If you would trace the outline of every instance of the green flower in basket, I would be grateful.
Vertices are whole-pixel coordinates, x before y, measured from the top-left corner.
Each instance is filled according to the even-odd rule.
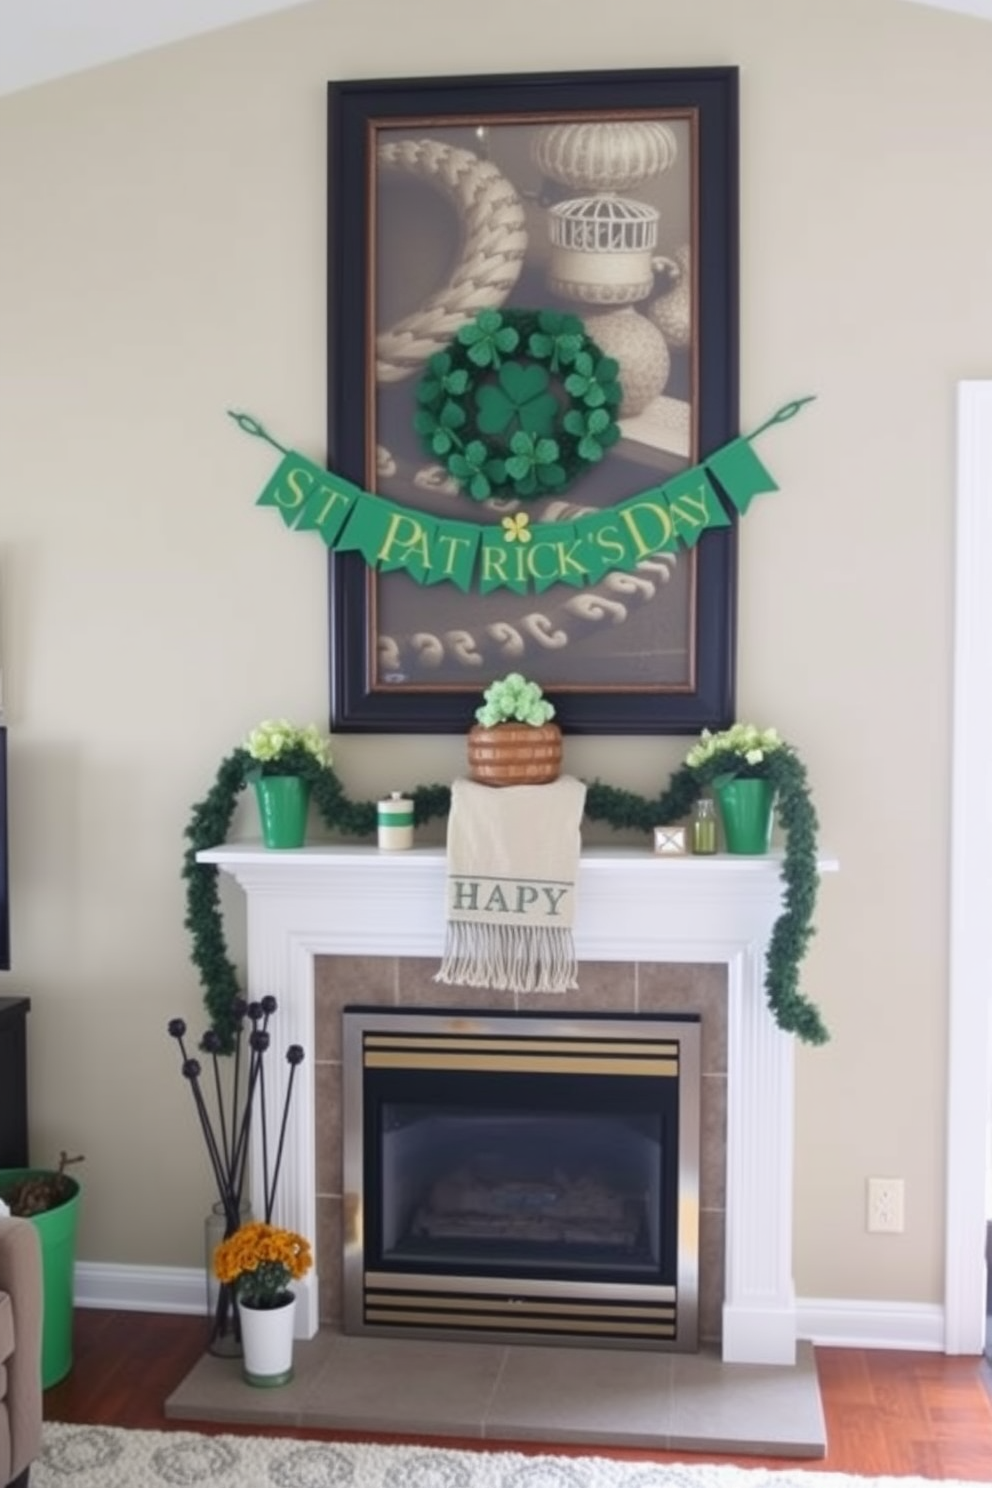
[[[541,687],[535,682],[526,680],[520,673],[513,672],[495,681],[484,691],[484,703],[476,709],[475,716],[478,723],[486,727],[492,727],[500,723],[515,721],[537,727],[544,725],[554,717],[555,707],[544,697]]]
[[[484,702],[475,711],[476,724],[469,731],[467,743],[470,778],[478,783],[493,786],[548,784],[557,779],[561,767],[562,741],[560,727],[551,721],[555,714],[554,705],[544,696],[540,685],[512,671],[503,678],[493,681],[484,693]]]

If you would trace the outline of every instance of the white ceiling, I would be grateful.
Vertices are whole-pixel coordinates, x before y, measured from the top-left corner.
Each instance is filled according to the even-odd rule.
[[[0,0],[0,96],[133,54],[306,2],[302,0]],[[992,0],[906,0],[915,3],[992,19]]]
[[[179,40],[300,4],[304,0],[0,0],[0,94],[5,94]]]

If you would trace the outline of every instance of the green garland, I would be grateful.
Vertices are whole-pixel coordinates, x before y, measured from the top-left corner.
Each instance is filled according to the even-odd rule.
[[[799,967],[814,931],[813,918],[819,879],[817,864],[817,821],[804,765],[791,747],[785,746],[768,755],[766,773],[776,790],[777,812],[786,837],[783,861],[784,907],[773,928],[767,953],[765,991],[768,1005],[778,1026],[810,1044],[824,1044],[829,1036],[817,1010],[799,991]],[[194,805],[185,836],[189,844],[184,854],[182,875],[186,882],[186,927],[192,938],[191,956],[205,991],[205,1007],[224,1052],[231,1052],[236,1019],[233,1005],[242,995],[237,972],[228,954],[221,911],[216,865],[197,863],[197,853],[225,842],[241,792],[259,769],[258,763],[240,746],[223,760],[207,797]],[[617,829],[630,828],[646,831],[684,819],[715,776],[726,773],[726,761],[714,759],[699,767],[679,766],[666,790],[653,800],[594,781],[587,790],[585,815]],[[298,775],[310,783],[311,797],[327,827],[355,837],[374,837],[377,827],[377,802],[350,802],[333,768],[320,765],[306,750],[297,749],[280,758],[280,773]],[[417,787],[412,793],[416,825],[446,816],[450,809],[450,787],[437,784]]]
[[[767,952],[765,987],[767,1002],[778,1026],[810,1044],[824,1044],[830,1037],[816,1007],[799,991],[799,968],[814,932],[813,918],[819,882],[817,862],[817,818],[811,797],[806,768],[790,746],[785,746],[766,755],[763,771],[776,790],[776,811],[786,837],[782,868],[784,907],[773,928]],[[727,761],[718,756],[697,767],[679,766],[667,790],[653,800],[595,782],[587,791],[585,814],[589,819],[606,821],[614,828],[634,828],[650,832],[654,825],[666,825],[684,818],[715,777],[727,775]]]
[[[555,311],[486,309],[461,328],[445,350],[431,356],[417,390],[418,409],[412,422],[426,452],[439,460],[467,494],[479,501],[498,496],[529,498],[564,491],[587,466],[597,463],[621,435],[614,414],[622,399],[617,360],[604,355],[575,316]],[[556,378],[558,395],[551,389]]]

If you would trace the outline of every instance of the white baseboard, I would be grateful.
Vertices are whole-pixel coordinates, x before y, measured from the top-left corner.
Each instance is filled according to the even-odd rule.
[[[893,1349],[943,1353],[945,1345],[944,1307],[938,1304],[806,1298],[797,1302],[797,1330],[799,1338],[824,1346]]]
[[[941,1352],[944,1347],[944,1311],[939,1304],[900,1303],[807,1298],[797,1301],[797,1337],[825,1346],[894,1349],[912,1351]],[[201,1315],[206,1309],[206,1287],[204,1271],[194,1268],[141,1267],[82,1262],[75,1267],[75,1301],[79,1307]]]
[[[81,1262],[76,1264],[74,1274],[74,1299],[77,1307],[185,1314],[206,1314],[206,1276],[203,1269],[132,1266]]]

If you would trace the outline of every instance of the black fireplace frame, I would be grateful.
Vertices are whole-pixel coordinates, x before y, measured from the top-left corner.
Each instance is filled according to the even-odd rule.
[[[693,1351],[698,1347],[700,1109],[700,1020],[696,1014],[651,1015],[504,1013],[445,1008],[386,1010],[381,1007],[349,1006],[343,1009],[344,1332],[510,1342]],[[383,1091],[395,1102],[428,1083],[444,1102],[473,1082],[492,1091],[500,1085],[500,1071],[514,1075],[512,1088],[527,1105],[542,1083],[559,1094],[546,1107],[556,1113],[564,1091],[593,1116],[604,1101],[610,1110],[657,1116],[663,1151],[657,1209],[658,1244],[656,1266],[633,1266],[610,1275],[608,1265],[575,1266],[568,1275],[519,1258],[445,1267],[437,1255],[391,1260],[384,1243],[372,1162],[379,1147]]]

